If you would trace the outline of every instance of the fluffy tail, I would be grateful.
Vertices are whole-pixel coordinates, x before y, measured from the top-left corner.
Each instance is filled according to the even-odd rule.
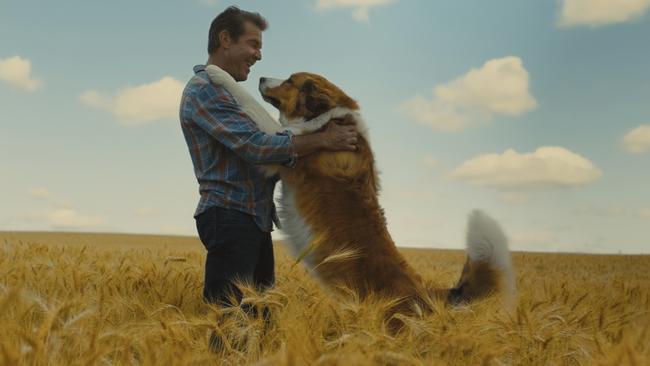
[[[456,304],[469,301],[495,293],[500,293],[511,299],[515,292],[515,281],[507,239],[499,224],[485,213],[479,210],[473,210],[469,216],[466,240],[467,259],[460,278],[455,287],[450,290],[447,298],[450,303]]]

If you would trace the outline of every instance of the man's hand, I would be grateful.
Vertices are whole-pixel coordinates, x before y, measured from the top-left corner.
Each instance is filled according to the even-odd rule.
[[[356,151],[357,145],[358,133],[354,124],[350,124],[345,121],[332,120],[327,124],[323,133],[324,143],[324,149],[332,151]]]
[[[324,130],[315,133],[303,135],[296,135],[293,139],[295,150],[299,157],[307,155],[320,150],[337,151],[356,151],[357,147],[358,135],[353,119],[346,117],[341,119],[333,119],[329,121]]]

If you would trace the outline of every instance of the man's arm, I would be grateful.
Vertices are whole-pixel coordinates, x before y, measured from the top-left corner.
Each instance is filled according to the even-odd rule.
[[[223,93],[220,89],[208,84],[201,89],[190,102],[192,106],[192,117],[193,122],[222,144],[246,161],[252,164],[291,164],[295,159],[296,153],[289,136],[284,135],[269,135],[260,130],[254,122],[241,109],[229,94]]]
[[[358,134],[354,125],[343,125],[334,120],[331,120],[324,131],[311,134],[294,136],[293,139],[294,150],[298,158],[320,150],[339,151],[356,151],[357,136]]]
[[[221,94],[218,89],[206,86],[198,94],[194,102],[194,120],[198,125],[212,136],[245,160],[253,164],[281,164],[287,166],[293,166],[295,158],[311,154],[319,150],[340,151],[355,151],[358,134],[354,126],[346,119],[331,120],[323,131],[306,135],[295,135],[291,137],[284,135],[269,135],[261,131],[253,121],[248,117],[228,94]]]

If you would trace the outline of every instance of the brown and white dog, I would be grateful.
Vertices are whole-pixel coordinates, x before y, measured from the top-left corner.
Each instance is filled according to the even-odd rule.
[[[283,180],[279,214],[288,245],[318,279],[332,289],[344,287],[353,291],[362,299],[372,294],[396,300],[395,305],[387,313],[387,320],[395,313],[412,314],[418,307],[426,311],[432,309],[432,298],[442,298],[451,303],[467,302],[491,294],[513,295],[514,291],[513,272],[506,238],[496,221],[477,209],[469,215],[467,238],[467,259],[460,278],[453,289],[428,289],[418,274],[398,251],[387,229],[384,213],[378,201],[379,181],[365,123],[361,117],[357,102],[322,76],[303,72],[294,74],[286,80],[261,78],[259,88],[264,100],[279,109],[281,126],[270,126],[268,121],[256,121],[262,129],[270,133],[288,129],[297,134],[315,131],[324,126],[333,117],[345,118],[347,123],[354,123],[359,132],[358,149],[353,152],[339,152],[323,151],[299,158],[294,168],[274,167]],[[239,97],[233,94],[248,114],[264,114],[255,106],[249,105],[248,96]],[[223,82],[224,75],[208,70],[213,82]],[[393,328],[400,326],[393,317],[388,324]]]

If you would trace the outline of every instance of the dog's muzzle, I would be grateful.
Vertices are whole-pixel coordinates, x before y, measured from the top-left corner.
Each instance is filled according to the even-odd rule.
[[[276,87],[280,85],[284,82],[284,80],[273,78],[261,77],[259,83],[259,90],[262,95],[264,95],[266,89]]]
[[[259,84],[259,90],[264,100],[277,108],[281,107],[280,106],[280,102],[275,98],[267,96],[266,91],[271,88],[279,86],[284,82],[284,80],[272,78],[261,77]]]

